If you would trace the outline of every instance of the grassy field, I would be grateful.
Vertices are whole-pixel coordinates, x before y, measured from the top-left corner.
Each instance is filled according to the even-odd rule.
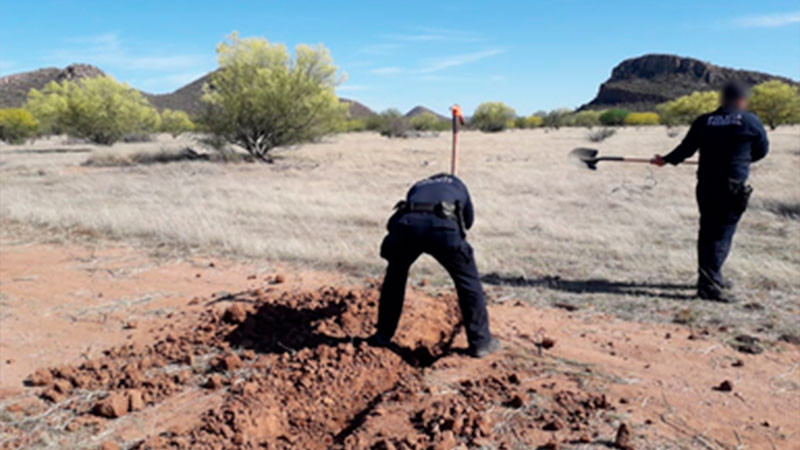
[[[697,215],[694,199],[694,169],[689,166],[657,168],[645,165],[607,163],[594,173],[570,164],[566,154],[576,146],[595,146],[604,153],[646,157],[671,150],[683,134],[671,138],[664,127],[623,128],[602,143],[590,143],[587,129],[529,130],[490,134],[467,132],[461,136],[461,174],[475,198],[477,221],[469,236],[494,302],[520,298],[541,305],[566,303],[579,308],[590,307],[628,319],[689,322],[769,335],[800,334],[800,183],[800,127],[782,127],[770,134],[772,152],[753,168],[751,182],[755,189],[752,203],[740,226],[726,270],[744,302],[735,306],[693,301]],[[84,167],[86,159],[146,152],[169,152],[186,147],[202,148],[193,138],[159,137],[158,141],[101,148],[52,138],[24,146],[0,146],[0,216],[7,233],[20,233],[20,237],[49,240],[78,235],[86,239],[108,238],[126,240],[156,251],[193,252],[245,259],[266,259],[309,267],[336,268],[358,277],[381,275],[384,265],[377,252],[392,206],[415,180],[449,168],[449,135],[423,139],[387,139],[371,133],[336,135],[321,142],[276,152],[277,164],[186,162],[118,167]],[[415,267],[414,280],[429,278],[436,287],[445,283],[445,273],[427,258]]]

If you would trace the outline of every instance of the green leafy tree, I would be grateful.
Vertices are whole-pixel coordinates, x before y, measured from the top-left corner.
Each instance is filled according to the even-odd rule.
[[[476,109],[470,121],[470,125],[477,128],[482,131],[487,132],[498,132],[504,130],[508,126],[509,122],[513,123],[516,113],[513,108],[501,102],[486,102],[479,105]]]
[[[444,131],[451,125],[447,120],[443,120],[430,112],[426,112],[410,118],[410,125],[412,129],[420,131]]]
[[[800,118],[800,94],[797,86],[792,86],[776,80],[772,80],[755,86],[749,103],[751,111],[757,114],[773,131],[778,125],[790,123],[796,123]]]
[[[127,135],[147,133],[157,130],[160,119],[158,113],[138,91],[125,84],[119,83],[110,77],[106,76],[71,81],[67,80],[60,83],[51,82],[41,91],[33,89],[29,92],[26,107],[42,123],[44,132],[63,132],[76,137],[84,138],[101,145],[110,145]]]
[[[4,141],[11,144],[19,144],[35,136],[38,129],[38,123],[32,114],[27,110],[20,108],[15,108],[11,109],[0,109],[0,141]]]
[[[720,104],[719,94],[714,91],[696,91],[691,94],[683,96],[671,101],[663,103],[657,106],[657,110],[660,118],[660,122],[669,126],[685,124],[690,124],[699,116],[706,113],[714,111]]]
[[[339,101],[333,89],[342,81],[327,49],[321,45],[314,48],[304,45],[297,45],[294,60],[284,45],[271,43],[262,38],[241,38],[235,33],[217,47],[219,70],[213,73],[209,84],[204,87],[203,101],[208,106],[203,120],[210,131],[230,142],[240,145],[257,158],[267,162],[273,161],[269,153],[274,148],[313,140],[340,128],[348,113],[348,105]]]
[[[185,111],[166,109],[161,112],[161,117],[159,130],[162,132],[168,133],[175,137],[185,132],[193,131],[196,127],[188,115]]]
[[[614,108],[605,111],[599,115],[598,119],[601,124],[608,126],[617,126],[625,124],[625,118],[630,114],[630,110],[618,108]]]
[[[654,112],[632,112],[626,116],[624,120],[624,125],[640,126],[653,125],[657,125],[661,122],[658,114]]]

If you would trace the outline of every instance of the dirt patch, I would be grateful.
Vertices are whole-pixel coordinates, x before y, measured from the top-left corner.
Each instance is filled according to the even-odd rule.
[[[38,417],[36,432],[21,426],[5,425],[3,432],[14,437],[5,447],[22,447],[56,439],[50,432],[62,426],[77,438],[92,439],[121,417],[164,403],[188,390],[224,393],[220,404],[202,413],[194,423],[159,431],[145,438],[119,442],[131,448],[259,447],[282,448],[365,448],[398,446],[410,448],[447,447],[460,443],[477,446],[490,441],[511,444],[539,442],[543,434],[559,431],[559,439],[566,441],[600,434],[598,414],[614,409],[602,394],[539,385],[533,382],[545,370],[535,362],[518,360],[493,360],[481,371],[450,382],[448,392],[433,393],[438,388],[429,375],[444,372],[462,357],[451,346],[460,326],[456,299],[448,295],[437,298],[416,296],[405,315],[393,349],[372,348],[363,340],[372,333],[379,292],[373,288],[349,290],[326,288],[313,292],[275,294],[256,289],[226,299],[227,308],[210,307],[198,314],[195,323],[181,331],[164,328],[165,334],[151,345],[128,344],[107,349],[101,357],[78,364],[38,370],[29,377],[42,402],[31,416]],[[386,419],[401,426],[386,426]],[[61,414],[46,414],[56,408]]]

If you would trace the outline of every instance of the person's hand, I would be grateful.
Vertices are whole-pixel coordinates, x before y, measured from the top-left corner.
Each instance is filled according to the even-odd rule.
[[[659,167],[665,166],[666,162],[660,154],[656,154],[652,159],[651,157],[650,163]]]

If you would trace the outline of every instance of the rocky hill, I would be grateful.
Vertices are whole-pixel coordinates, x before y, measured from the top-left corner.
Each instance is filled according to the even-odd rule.
[[[357,119],[368,118],[377,114],[372,110],[366,106],[352,99],[340,98],[340,101],[349,104],[349,110],[350,118]]]
[[[418,105],[413,108],[406,113],[404,117],[410,118],[424,114],[428,113],[433,115],[442,120],[447,120],[447,117],[443,116],[428,108],[423,106]]]
[[[597,97],[580,109],[603,109],[611,107],[627,108],[633,110],[653,110],[657,104],[697,91],[720,89],[726,82],[737,81],[752,85],[775,79],[788,83],[797,84],[797,82],[786,78],[759,72],[740,70],[717,66],[700,60],[672,55],[650,54],[623,61],[612,70],[611,77],[601,85]]]
[[[71,80],[105,75],[103,71],[94,66],[85,64],[72,64],[63,69],[53,68],[47,68],[0,77],[0,108],[19,107],[26,101],[28,92],[32,89],[41,89],[49,82],[54,81]]]

